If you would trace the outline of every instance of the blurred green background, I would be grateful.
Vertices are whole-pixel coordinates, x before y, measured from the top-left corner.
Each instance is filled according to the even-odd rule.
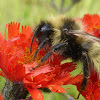
[[[44,19],[51,15],[55,15],[63,13],[67,15],[65,16],[72,17],[83,17],[85,13],[86,14],[89,13],[93,14],[96,13],[100,14],[100,0],[0,0],[0,31],[3,35],[4,34],[5,26],[8,23],[12,21],[16,22],[20,22],[23,25],[28,25],[33,27],[33,29],[38,24],[41,19]],[[44,93],[45,100],[67,100],[65,95],[54,93],[49,93],[51,94]],[[67,85],[69,86],[65,86],[65,88],[72,88],[68,90],[68,94],[75,98],[77,97],[78,93],[76,87],[71,85]],[[79,67],[76,71],[73,72],[74,75],[79,73],[81,69],[80,68],[81,64],[78,64],[78,68]],[[0,89],[2,89],[4,83],[4,79],[1,79],[0,77]],[[80,100],[84,100],[84,98],[82,96],[78,99]],[[63,11],[66,10],[65,12]]]

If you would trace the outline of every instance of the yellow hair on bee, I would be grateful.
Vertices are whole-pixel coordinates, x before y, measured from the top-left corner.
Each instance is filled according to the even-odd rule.
[[[54,29],[55,32],[54,33],[52,37],[53,42],[52,40],[52,46],[54,46],[61,42],[61,31],[57,29]]]
[[[94,42],[90,48],[88,52],[88,54],[94,66],[94,68],[97,72],[99,75],[99,79],[100,77],[100,43],[96,42]]]
[[[54,32],[53,35],[50,36],[50,38],[52,38],[52,46],[57,45],[58,43],[64,42],[64,41],[62,41],[62,39],[61,39],[61,34],[63,34],[61,33],[61,27],[63,30],[64,28],[62,28],[62,27],[64,27],[66,22],[69,22],[67,24],[69,28],[71,25],[72,29],[82,29],[80,28],[80,25],[79,25],[80,24],[78,20],[78,23],[75,21],[75,19],[72,18],[68,18],[65,15],[53,16],[53,15],[47,18],[47,20],[46,20],[53,27]],[[78,23],[79,23],[79,24]]]
[[[57,16],[56,17],[52,15],[52,16],[47,19],[47,20],[53,27],[59,29],[62,25],[63,27],[64,21],[66,19],[65,15],[61,15]]]

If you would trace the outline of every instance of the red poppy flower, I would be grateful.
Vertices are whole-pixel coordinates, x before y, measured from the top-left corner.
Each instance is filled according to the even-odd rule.
[[[78,75],[74,77],[71,77],[71,75],[69,72],[73,71],[75,69],[76,65],[72,63],[72,62],[61,65],[60,61],[61,62],[63,60],[61,56],[57,54],[53,54],[48,60],[41,64],[42,65],[33,71],[29,70],[36,66],[45,53],[44,49],[43,49],[39,52],[37,56],[32,62],[28,63],[26,63],[33,59],[32,58],[34,53],[38,47],[38,45],[34,39],[32,51],[31,55],[30,53],[30,47],[32,36],[32,29],[26,26],[24,28],[22,25],[21,33],[19,30],[20,26],[20,22],[19,24],[12,22],[14,23],[9,23],[6,27],[7,30],[8,27],[8,40],[6,39],[6,29],[5,31],[5,39],[3,38],[1,34],[0,35],[0,68],[1,68],[4,75],[5,76],[11,81],[22,81],[27,88],[33,99],[38,100],[43,100],[43,96],[40,90],[37,89],[40,88],[48,88],[53,92],[62,93],[66,92],[61,86],[61,85],[74,84],[80,82],[81,82],[81,80],[82,76]]]
[[[94,35],[95,36],[99,37],[100,35],[100,15],[96,14],[90,15],[91,14],[86,14],[86,16],[85,14],[83,18],[81,18],[83,25],[83,30],[89,33]]]
[[[42,100],[44,99],[41,97],[43,97],[41,92],[38,90],[36,89],[41,88],[48,88],[53,92],[61,93],[65,93],[66,92],[61,86],[61,85],[74,84],[78,82],[81,82],[82,76],[80,75],[74,76],[76,77],[71,77],[71,74],[69,72],[73,71],[75,68],[75,64],[72,63],[72,62],[61,65],[60,66],[59,56],[54,54],[53,56],[54,58],[53,60],[49,60],[44,63],[39,67],[36,69],[32,71],[29,70],[32,68],[32,67],[37,65],[37,63],[36,62],[31,65],[27,64],[29,65],[25,65],[26,71],[26,75],[24,79],[24,83],[26,86],[32,97],[35,98],[37,94],[39,97],[39,94],[41,99],[38,100]],[[58,62],[59,63],[54,63],[54,62]],[[33,90],[34,92],[34,93],[32,92]],[[36,90],[36,94],[35,92]],[[37,100],[39,99],[35,99]]]
[[[0,41],[0,67],[2,70],[5,76],[9,78],[9,80],[14,81],[14,80],[19,81],[20,81],[24,78],[25,74],[25,69],[23,65],[24,64],[26,60],[25,55],[27,51],[27,48],[29,48],[29,44],[31,40],[30,35],[32,35],[31,32],[32,34],[32,29],[28,27],[25,26],[24,28],[22,25],[22,29],[20,33],[19,29],[20,27],[20,22],[17,26],[17,23],[12,22],[8,24],[6,28],[7,29],[8,27],[8,40],[6,39],[3,38],[1,34],[0,37],[1,38]],[[6,38],[6,29],[5,31],[5,38]]]

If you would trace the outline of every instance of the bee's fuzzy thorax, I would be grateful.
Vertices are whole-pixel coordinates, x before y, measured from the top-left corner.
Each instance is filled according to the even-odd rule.
[[[51,24],[51,27],[52,25],[55,29],[59,29],[67,27],[69,29],[80,29],[80,27],[77,23],[73,18],[68,18],[64,15],[60,15],[58,16],[52,16],[47,19],[47,22]]]

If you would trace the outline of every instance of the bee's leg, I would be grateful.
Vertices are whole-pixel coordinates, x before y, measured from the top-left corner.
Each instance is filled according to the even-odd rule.
[[[35,53],[33,57],[33,60],[35,58],[39,50],[43,48],[43,47],[47,42],[49,39],[47,37],[39,46]]]
[[[34,60],[39,50],[43,48],[43,47],[47,42],[49,39],[47,37],[39,46],[34,54],[32,59],[30,61],[26,62],[26,64],[29,63]]]
[[[78,97],[76,98],[78,99],[80,95],[80,94],[84,89],[85,91],[85,89],[89,75],[89,67],[88,69],[90,61],[88,56],[87,53],[88,52],[84,52],[82,55],[84,56],[82,57],[83,63],[83,76],[84,74],[83,80],[81,84],[81,85]]]
[[[56,51],[61,47],[67,44],[65,43],[62,43],[58,44],[51,49],[41,60],[36,67],[30,70],[33,71],[31,70],[35,69],[42,63],[49,58],[49,57],[52,53]]]

